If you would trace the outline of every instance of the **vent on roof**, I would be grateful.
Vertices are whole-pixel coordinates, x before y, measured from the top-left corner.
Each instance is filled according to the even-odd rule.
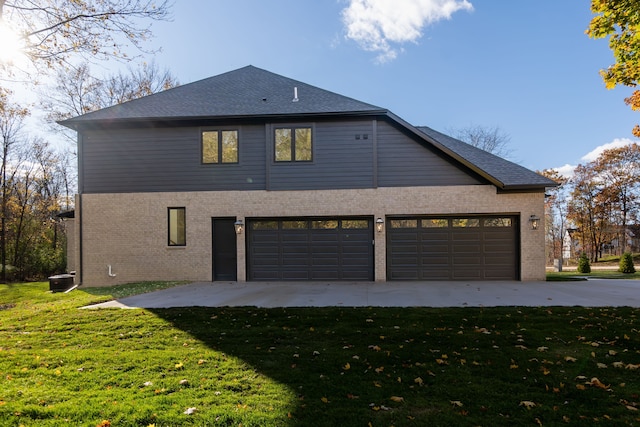
[[[297,87],[294,87],[294,99],[293,97],[292,102],[297,102],[299,101],[298,96],[298,92]]]

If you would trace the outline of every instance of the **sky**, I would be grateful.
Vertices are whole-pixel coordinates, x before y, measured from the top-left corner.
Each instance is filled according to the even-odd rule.
[[[631,128],[640,121],[640,113],[631,111],[622,100],[631,93],[629,87],[607,90],[598,72],[614,62],[606,40],[592,40],[584,33],[591,18],[590,1],[528,0],[509,1],[483,0],[176,0],[172,9],[173,15],[171,22],[154,22],[151,27],[155,37],[145,44],[150,49],[160,48],[154,59],[161,68],[167,68],[183,84],[252,65],[328,90],[388,109],[413,125],[424,125],[446,133],[468,126],[497,127],[510,137],[510,160],[534,170],[557,168],[565,171],[578,164],[593,160],[604,148],[632,143]]]

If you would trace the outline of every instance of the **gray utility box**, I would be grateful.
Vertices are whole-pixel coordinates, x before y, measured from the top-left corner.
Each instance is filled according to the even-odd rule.
[[[74,276],[70,274],[60,274],[62,275],[57,275],[49,277],[50,291],[55,292],[63,292],[73,287],[74,285]]]

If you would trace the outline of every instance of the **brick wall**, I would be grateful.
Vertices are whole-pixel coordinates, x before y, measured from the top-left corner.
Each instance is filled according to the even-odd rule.
[[[83,261],[82,281],[84,286],[103,286],[143,280],[177,280],[208,281],[212,279],[211,217],[235,217],[242,220],[253,217],[303,216],[342,216],[361,215],[384,218],[389,215],[452,214],[492,214],[503,213],[521,216],[521,277],[524,281],[544,279],[544,225],[535,231],[530,229],[528,218],[532,213],[543,219],[544,193],[497,194],[495,186],[403,187],[349,190],[212,192],[97,194],[83,194],[75,216],[82,216],[82,238]],[[167,247],[167,207],[186,207],[187,247]],[[378,281],[385,280],[386,269],[385,254],[385,233],[375,233],[375,276]],[[238,237],[238,281],[246,281],[245,234]],[[115,277],[107,275],[109,264]]]

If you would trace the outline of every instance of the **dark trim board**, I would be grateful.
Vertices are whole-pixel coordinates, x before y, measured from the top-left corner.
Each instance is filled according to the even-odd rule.
[[[520,276],[519,243],[519,217],[514,215],[503,215],[497,214],[489,216],[475,216],[461,215],[457,216],[391,217],[386,220],[387,246],[387,280],[518,280]]]
[[[252,281],[279,280],[337,280],[374,281],[373,217],[332,217],[306,218],[259,218],[247,219],[247,280]]]

